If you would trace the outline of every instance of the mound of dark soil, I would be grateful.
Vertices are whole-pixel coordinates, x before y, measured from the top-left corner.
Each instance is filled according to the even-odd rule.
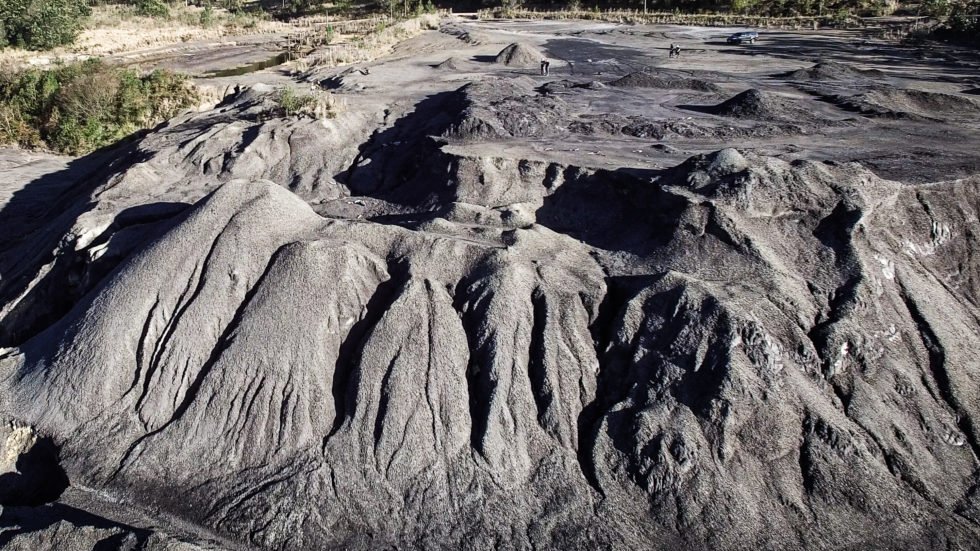
[[[599,115],[583,115],[568,125],[568,130],[576,134],[586,135],[607,134],[617,134],[621,133],[623,128],[632,123],[631,119],[621,115],[611,114],[603,114]]]
[[[882,72],[875,70],[865,70],[857,69],[848,65],[835,62],[821,62],[809,68],[797,70],[782,74],[778,76],[792,80],[809,81],[830,81],[864,79],[871,79],[883,76]]]
[[[522,43],[512,43],[503,49],[495,58],[495,63],[501,64],[514,67],[520,67],[537,66],[545,56],[542,53],[532,46]]]
[[[799,133],[800,127],[783,124],[763,124],[751,126],[715,126],[700,123],[696,121],[675,119],[662,121],[645,120],[639,117],[632,117],[630,123],[621,128],[621,133],[635,138],[663,140],[678,137],[689,139],[706,139],[725,140],[755,138],[784,134]]]
[[[330,122],[272,115],[275,89],[253,90],[210,112],[186,114],[96,158],[101,165],[42,209],[0,196],[3,230],[19,239],[11,249],[0,239],[0,330],[20,333],[0,351],[0,483],[20,485],[31,461],[49,481],[63,468],[71,483],[62,512],[111,496],[115,519],[206,535],[223,548],[275,550],[411,548],[591,549],[976,549],[980,536],[980,349],[980,269],[975,237],[980,230],[978,178],[921,185],[884,180],[857,164],[786,160],[728,149],[691,158],[674,167],[598,169],[586,148],[545,156],[533,151],[572,120],[574,105],[540,92],[535,78],[484,79],[395,108],[372,124],[338,117]],[[179,549],[97,519],[98,511],[63,522],[52,514],[35,536],[0,500],[0,547],[21,549],[98,548]],[[711,117],[663,120],[616,105],[607,120],[646,151],[654,141],[697,150],[719,142],[759,147],[739,137],[792,125]],[[862,92],[907,108],[964,111],[941,97]],[[377,209],[373,216],[323,217],[312,209],[313,199]],[[772,114],[766,94],[748,94],[725,109]],[[22,427],[31,427],[59,447],[32,458]],[[447,144],[428,138],[450,133],[466,137],[500,137],[503,144]],[[28,234],[10,221],[51,217]],[[676,136],[712,138],[687,145]]]
[[[453,56],[436,65],[435,64],[435,68],[445,70],[459,71],[466,67],[466,61],[458,57]]]
[[[665,153],[670,154],[676,154],[681,152],[679,149],[674,147],[667,144],[652,144],[651,149]]]
[[[442,33],[452,36],[468,44],[475,45],[479,45],[487,41],[487,37],[481,33],[476,32],[465,29],[457,25],[451,24],[446,25],[442,25],[439,30]]]
[[[858,166],[784,161],[726,149],[641,177],[541,161],[480,156],[456,159],[475,170],[442,174],[446,197],[409,227],[365,219],[322,219],[296,194],[269,181],[225,183],[173,218],[151,239],[141,243],[64,316],[0,359],[0,420],[13,414],[59,441],[71,483],[160,514],[153,524],[220,534],[230,549],[502,548],[507,549],[841,549],[902,534],[896,549],[976,548],[980,527],[960,512],[975,514],[980,362],[973,343],[980,341],[976,249],[978,186],[959,183],[917,186],[885,181]],[[4,534],[10,548],[120,547],[125,535],[98,522],[99,533]],[[143,165],[92,201],[109,210],[121,196],[149,203],[160,201]],[[297,140],[294,155],[319,155],[324,144]],[[940,277],[956,269],[965,285],[947,289]],[[759,533],[778,536],[780,546],[758,541]],[[200,148],[223,147],[213,138]]]
[[[543,93],[550,94],[563,92],[575,88],[582,86],[570,80],[564,79],[562,80],[552,81],[543,85],[538,89]]]
[[[616,135],[629,136],[634,138],[663,140],[678,137],[689,139],[717,139],[721,140],[755,138],[783,134],[792,134],[806,132],[801,127],[785,121],[778,121],[774,124],[738,125],[722,125],[704,124],[695,120],[670,119],[666,120],[656,120],[640,116],[624,116],[612,114],[582,116],[568,125],[568,130],[575,134],[591,136],[596,135]]]
[[[811,114],[791,100],[773,93],[765,92],[755,89],[749,89],[719,104],[711,106],[703,106],[683,105],[678,107],[690,110],[703,112],[715,115],[740,119],[748,119],[766,121],[773,121],[796,122],[814,119]]]
[[[784,114],[785,103],[778,100],[774,95],[764,93],[756,89],[749,89],[718,105],[714,109],[715,114],[740,118],[776,118]]]
[[[457,92],[459,103],[462,107],[456,120],[443,135],[450,138],[463,140],[494,139],[517,137],[540,137],[554,134],[567,114],[567,105],[563,100],[551,94],[538,92],[534,87],[534,83],[528,79],[515,79],[486,80],[466,85]]]
[[[921,119],[939,119],[963,117],[972,117],[980,114],[980,102],[971,98],[950,94],[908,89],[882,88],[849,96],[834,96],[828,99],[841,107],[868,116],[894,118]]]
[[[931,111],[943,113],[963,113],[980,112],[980,102],[971,98],[966,98],[952,94],[914,90],[899,90],[890,89],[881,91],[874,96],[884,102],[893,102],[896,106],[925,111]]]
[[[664,72],[653,73],[649,72],[634,72],[611,82],[607,85],[624,88],[645,88],[668,89],[687,89],[708,92],[718,91],[718,87],[712,83],[701,79]]]
[[[556,81],[549,82],[540,87],[540,90],[544,93],[558,93],[574,89],[600,90],[606,87],[606,85],[598,81],[592,81],[583,83],[579,83],[565,79]]]

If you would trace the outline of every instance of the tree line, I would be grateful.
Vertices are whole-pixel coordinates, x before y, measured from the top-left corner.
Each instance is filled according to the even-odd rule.
[[[329,10],[333,13],[347,14],[370,11],[404,15],[440,8],[448,8],[458,12],[482,8],[527,6],[545,9],[646,9],[652,11],[674,11],[682,13],[732,13],[771,16],[799,16],[816,15],[865,16],[886,15],[903,6],[906,12],[943,18],[945,22],[937,36],[976,42],[980,33],[980,0],[922,0],[917,4],[898,5],[898,0],[569,0],[546,3],[527,0],[374,0],[354,6],[353,0],[333,0],[327,4],[320,0],[175,0],[180,4],[193,3],[205,8],[201,15],[202,25],[210,21],[212,5],[234,11],[252,10],[276,17],[288,17]],[[72,43],[82,28],[93,4],[102,3],[107,0],[1,0],[0,5],[0,48],[8,46],[42,50]],[[138,14],[153,17],[166,16],[171,6],[170,0],[127,0],[121,3],[133,6]]]

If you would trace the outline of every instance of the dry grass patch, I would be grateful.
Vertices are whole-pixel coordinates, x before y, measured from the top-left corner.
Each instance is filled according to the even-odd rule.
[[[304,59],[301,66],[310,67],[335,66],[373,60],[391,53],[394,46],[403,41],[414,37],[428,30],[438,29],[441,18],[441,14],[425,14],[414,18],[398,21],[385,17],[375,18],[368,28],[371,29],[362,34],[344,35],[337,34],[334,39],[337,43],[327,45],[318,49]]]

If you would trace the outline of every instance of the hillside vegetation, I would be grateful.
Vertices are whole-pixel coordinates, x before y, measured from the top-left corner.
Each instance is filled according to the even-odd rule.
[[[163,0],[129,0],[110,4],[125,7],[138,16],[160,18],[184,17],[188,5],[196,5],[204,10],[193,15],[194,21],[183,21],[206,27],[215,23],[219,12],[233,18],[269,18],[285,19],[299,15],[324,14],[342,17],[357,17],[370,13],[383,12],[393,16],[415,14],[441,8],[460,12],[486,8],[512,9],[526,7],[547,9],[588,10],[635,10],[684,13],[723,13],[782,17],[791,16],[835,16],[844,21],[849,17],[890,15],[895,12],[936,17],[946,23],[937,27],[945,32],[939,34],[954,39],[975,38],[980,29],[977,15],[980,11],[980,0],[926,0],[917,4],[901,3],[897,0],[630,0],[585,2],[574,0],[546,3],[515,0],[432,1],[428,0],[376,0],[355,4],[350,0],[323,2],[316,0],[262,0],[245,3],[241,0],[170,2]],[[106,5],[100,0],[5,0],[0,6],[0,48],[10,45],[29,49],[42,50],[73,43],[94,5]]]
[[[171,117],[196,102],[196,94],[183,76],[161,69],[144,75],[135,70],[114,67],[93,59],[81,63],[64,65],[48,70],[34,69],[0,75],[0,144],[14,144],[24,147],[42,147],[66,154],[79,155],[112,143],[141,129],[147,128]]]

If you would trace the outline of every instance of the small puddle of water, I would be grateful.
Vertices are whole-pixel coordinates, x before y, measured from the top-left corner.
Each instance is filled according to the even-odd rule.
[[[213,78],[237,76],[243,75],[280,65],[286,62],[298,58],[296,53],[287,51],[270,58],[242,66],[210,72],[204,75],[205,78]]]

